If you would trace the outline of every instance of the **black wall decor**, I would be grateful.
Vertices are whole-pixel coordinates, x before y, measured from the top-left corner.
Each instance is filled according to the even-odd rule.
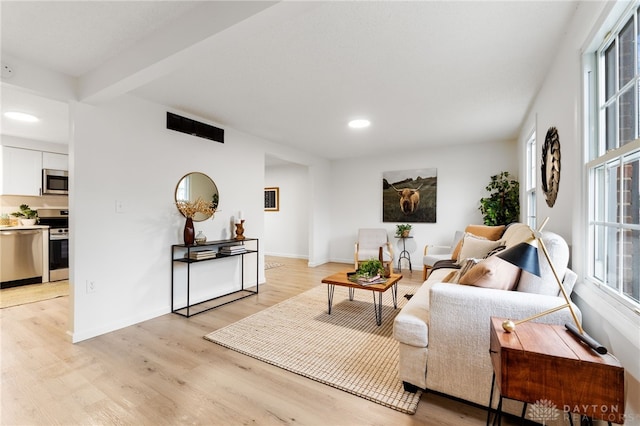
[[[167,112],[167,129],[177,131],[199,137],[219,142],[224,144],[224,129],[200,122],[169,112]]]
[[[550,127],[547,132],[544,144],[542,148],[541,171],[542,189],[545,196],[546,202],[549,207],[553,207],[557,198],[559,188],[561,165],[561,161],[560,144],[558,132],[555,127]]]

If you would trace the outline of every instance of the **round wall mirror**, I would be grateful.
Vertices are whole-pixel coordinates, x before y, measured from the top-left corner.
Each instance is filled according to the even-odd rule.
[[[181,201],[195,203],[199,197],[206,202],[210,202],[213,209],[217,209],[219,201],[219,193],[217,187],[211,178],[205,174],[198,172],[192,172],[181,178],[176,187],[175,196],[176,203]],[[203,221],[211,217],[212,214],[197,212],[193,217],[193,221]]]

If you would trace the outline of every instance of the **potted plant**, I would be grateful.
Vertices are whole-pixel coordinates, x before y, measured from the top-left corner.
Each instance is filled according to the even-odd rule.
[[[412,225],[408,224],[399,224],[397,225],[396,226],[396,237],[400,237],[404,238],[408,237],[412,228]]]
[[[520,212],[519,191],[519,183],[517,180],[510,178],[509,173],[505,171],[491,177],[491,182],[487,185],[485,189],[490,192],[489,197],[481,198],[479,208],[483,215],[484,224],[492,226],[501,225],[506,225],[518,221]]]
[[[370,260],[360,261],[358,269],[356,272],[356,276],[363,278],[371,278],[377,275],[383,275],[385,271],[383,263],[377,259],[368,259]]]
[[[19,218],[22,224],[27,226],[32,225],[36,223],[38,219],[38,215],[36,210],[32,210],[28,205],[24,204],[19,206],[19,211],[11,213],[12,216]]]

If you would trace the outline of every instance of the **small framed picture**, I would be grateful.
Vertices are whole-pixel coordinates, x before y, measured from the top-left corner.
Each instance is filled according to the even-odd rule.
[[[264,193],[264,211],[279,211],[279,187],[266,187]]]

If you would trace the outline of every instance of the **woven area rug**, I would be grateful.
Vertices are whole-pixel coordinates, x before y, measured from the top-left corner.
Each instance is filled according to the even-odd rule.
[[[283,266],[283,264],[282,263],[272,262],[266,262],[264,268],[266,270]]]
[[[398,309],[393,309],[391,289],[383,294],[382,326],[375,325],[372,291],[356,289],[354,301],[348,301],[348,288],[336,286],[331,316],[327,314],[327,285],[320,285],[310,290],[207,335],[205,339],[268,363],[405,413],[414,414],[422,392],[413,393],[405,392],[402,383],[397,376],[398,354],[398,344],[392,337],[393,319],[407,300],[403,295],[414,293],[413,287],[398,285]]]

